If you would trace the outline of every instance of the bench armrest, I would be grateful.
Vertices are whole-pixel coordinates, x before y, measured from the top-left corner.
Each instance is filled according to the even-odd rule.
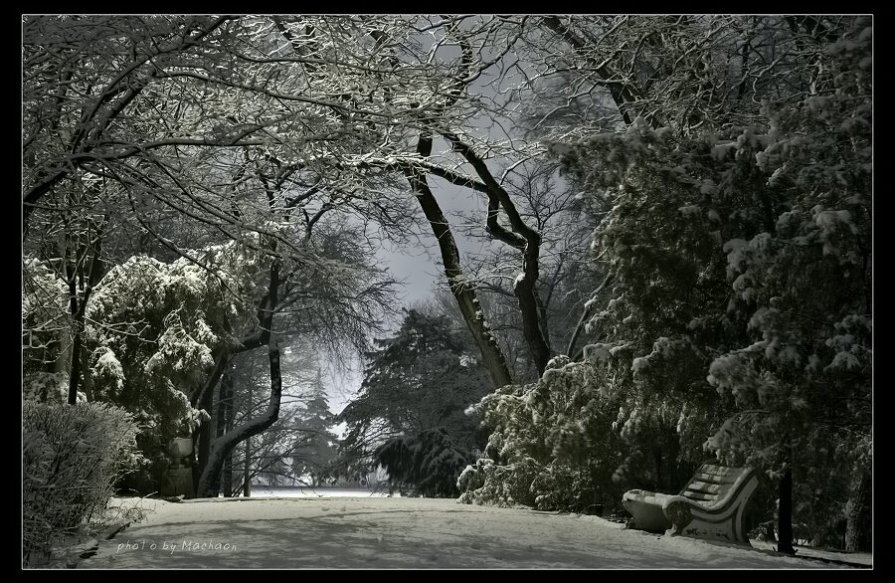
[[[663,507],[667,499],[672,498],[680,498],[678,496],[637,489],[633,489],[626,492],[623,496],[623,500],[633,500],[648,504],[654,505],[659,507]]]
[[[697,505],[693,501],[680,495],[666,496],[662,504],[662,509],[663,513],[668,519],[672,523],[674,531],[679,534],[685,526],[687,526],[692,520],[691,508]]]

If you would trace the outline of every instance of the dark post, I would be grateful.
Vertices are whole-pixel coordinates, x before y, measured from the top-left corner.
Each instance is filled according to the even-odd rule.
[[[780,552],[795,555],[795,550],[792,545],[793,536],[792,529],[792,476],[790,464],[785,465],[784,473],[779,483],[778,518],[778,545],[777,550]]]

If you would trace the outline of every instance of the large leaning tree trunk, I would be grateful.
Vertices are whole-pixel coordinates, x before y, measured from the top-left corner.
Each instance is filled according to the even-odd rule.
[[[522,272],[514,283],[514,293],[517,298],[523,325],[523,334],[538,375],[542,375],[552,354],[546,331],[546,322],[543,318],[543,304],[538,291],[539,264],[541,241],[540,233],[526,225],[509,195],[493,176],[487,166],[485,160],[474,151],[473,147],[462,141],[457,134],[442,128],[437,130],[465,160],[473,168],[482,183],[466,180],[465,185],[486,194],[488,201],[486,223],[486,230],[490,236],[520,251],[522,256]],[[447,108],[458,100],[468,88],[469,79],[473,78],[473,50],[467,38],[458,38],[458,43],[461,53],[461,73],[449,87]],[[417,153],[425,159],[431,154],[431,134],[424,133],[420,138]],[[511,230],[506,229],[497,221],[501,209],[508,218]],[[458,31],[452,24],[448,29],[449,34]],[[438,128],[439,124],[432,123],[430,127]],[[464,319],[471,324],[464,311]]]
[[[214,401],[214,392],[230,366],[234,355],[266,346],[269,342],[270,324],[276,305],[271,302],[271,289],[276,293],[279,283],[279,274],[272,265],[269,281],[273,282],[276,274],[276,288],[269,286],[268,292],[260,301],[258,311],[259,328],[254,334],[243,339],[237,347],[222,347],[215,355],[215,365],[202,386],[193,391],[190,396],[190,406],[202,410],[211,411]],[[198,483],[209,462],[212,442],[215,438],[211,423],[203,423],[192,433],[198,460],[193,473],[194,485]]]
[[[493,237],[517,249],[522,255],[522,271],[514,284],[514,293],[517,299],[523,325],[523,334],[539,377],[543,374],[552,355],[552,351],[547,339],[545,322],[542,321],[540,308],[543,304],[539,295],[538,287],[541,235],[525,223],[508,193],[493,177],[484,160],[476,154],[472,147],[462,141],[457,135],[450,133],[442,134],[473,168],[485,187],[485,193],[488,197],[487,232]],[[501,209],[508,218],[512,231],[507,231],[498,223],[498,214]]]
[[[252,436],[263,432],[278,420],[282,391],[282,379],[280,367],[280,354],[276,336],[273,332],[273,316],[278,302],[279,270],[276,260],[270,269],[270,283],[265,301],[264,316],[261,321],[262,330],[259,341],[267,345],[270,370],[271,391],[267,409],[262,415],[252,418],[227,432],[210,443],[207,460],[201,470],[196,490],[199,497],[217,497],[220,489],[221,473],[225,459],[230,456],[235,447],[240,443]]]
[[[483,362],[495,389],[512,383],[512,379],[504,357],[494,337],[487,326],[478,300],[473,282],[466,277],[461,266],[459,251],[448,222],[430,188],[424,173],[414,168],[405,168],[405,174],[432,229],[440,249],[445,274],[465,322],[479,349]],[[417,152],[425,159],[432,153],[432,135],[424,131],[419,137]]]

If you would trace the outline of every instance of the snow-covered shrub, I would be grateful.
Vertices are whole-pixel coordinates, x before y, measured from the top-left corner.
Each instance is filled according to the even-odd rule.
[[[67,403],[68,393],[69,374],[65,372],[52,372],[34,371],[26,375],[23,384],[24,399],[29,400],[45,402]]]
[[[487,459],[481,459],[466,468],[458,481],[462,502],[505,505],[523,505],[545,510],[559,509],[583,512],[607,511],[619,508],[622,492],[631,487],[655,487],[661,484],[661,476],[655,475],[652,457],[636,455],[656,443],[661,427],[652,416],[642,417],[636,431],[618,419],[627,419],[622,395],[608,392],[610,364],[603,362],[569,363],[566,357],[558,357],[549,364],[540,382],[522,386],[507,386],[484,398],[478,406],[484,414],[485,425],[492,431],[486,449]],[[664,441],[666,456],[674,458],[675,440]]]
[[[137,428],[131,416],[122,409],[103,403],[86,403],[73,405],[25,401],[23,415],[23,554],[26,565],[36,565],[45,557],[53,540],[76,533],[97,511],[104,509],[113,491],[115,480],[140,462],[135,443]]]

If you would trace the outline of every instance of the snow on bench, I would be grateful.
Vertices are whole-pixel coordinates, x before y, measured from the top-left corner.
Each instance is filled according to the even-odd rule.
[[[661,494],[637,489],[626,492],[622,501],[623,505],[633,517],[632,528],[675,535],[681,535],[748,544],[743,517],[746,504],[759,483],[753,468],[732,468],[706,462],[678,495]]]

